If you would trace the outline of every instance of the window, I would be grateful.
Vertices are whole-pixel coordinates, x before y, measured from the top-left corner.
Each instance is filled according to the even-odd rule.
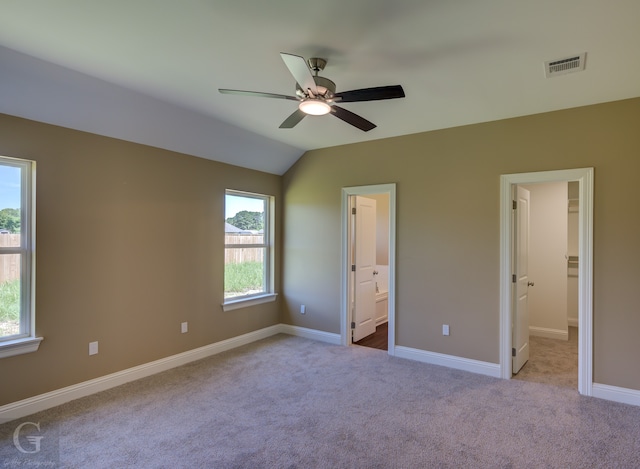
[[[275,300],[272,281],[273,277],[272,212],[272,197],[263,195],[227,190],[225,196],[225,254],[224,287],[224,309],[229,310],[264,302]]]
[[[36,351],[42,338],[35,338],[34,291],[34,198],[33,194],[35,162],[5,157],[0,157],[0,357],[9,356]]]

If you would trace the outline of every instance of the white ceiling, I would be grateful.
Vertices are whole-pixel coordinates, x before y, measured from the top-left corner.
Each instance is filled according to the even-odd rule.
[[[0,112],[156,146],[281,175],[307,150],[476,123],[640,96],[640,0],[322,0],[0,0]],[[341,105],[379,125],[367,134],[332,116],[308,117],[293,129],[278,129],[279,124],[296,109],[296,102],[219,94],[217,88],[232,88],[293,95],[296,85],[278,53],[323,57],[329,61],[322,75],[336,82],[338,91],[395,84],[403,85],[407,98]],[[582,53],[587,52],[586,71],[545,79],[543,62]]]

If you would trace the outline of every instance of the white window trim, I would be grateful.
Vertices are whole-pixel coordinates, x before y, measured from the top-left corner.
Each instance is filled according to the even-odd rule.
[[[25,256],[22,263],[22,269],[26,269],[26,275],[24,279],[30,295],[21,305],[21,310],[27,311],[21,316],[21,321],[27,316],[27,330],[20,336],[6,340],[0,340],[0,358],[8,357],[37,351],[43,337],[35,337],[35,231],[35,213],[36,161],[5,157],[0,157],[4,163],[19,166],[23,169],[21,184],[22,193],[21,197],[23,206],[21,229],[23,236],[21,242],[24,246]]]
[[[233,297],[224,300],[221,306],[224,312],[231,311],[243,308],[275,301],[278,295],[274,291],[274,278],[275,264],[274,260],[275,218],[275,201],[274,197],[266,194],[261,194],[227,189],[224,195],[253,196],[267,199],[268,209],[268,219],[265,220],[267,226],[263,233],[268,237],[265,244],[258,246],[267,248],[266,258],[268,263],[265,282],[267,283],[265,292],[247,296]],[[253,245],[242,245],[239,247],[250,247]],[[225,242],[225,249],[228,247]]]
[[[4,358],[22,354],[31,353],[37,351],[41,342],[44,337],[29,337],[25,338],[16,339],[0,343],[0,358]]]
[[[222,304],[222,308],[225,312],[256,305],[275,301],[277,297],[277,293],[265,293],[256,296],[250,297],[244,297],[240,299],[230,299],[226,301]]]

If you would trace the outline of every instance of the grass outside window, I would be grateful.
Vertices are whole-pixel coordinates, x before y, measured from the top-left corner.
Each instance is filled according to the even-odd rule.
[[[225,265],[225,286],[224,290],[225,294],[225,298],[240,296],[250,294],[254,292],[260,292],[264,291],[264,285],[263,266],[262,262],[253,261],[255,262],[231,263]]]
[[[20,332],[20,279],[7,281],[0,284],[0,336],[6,336],[15,335]]]

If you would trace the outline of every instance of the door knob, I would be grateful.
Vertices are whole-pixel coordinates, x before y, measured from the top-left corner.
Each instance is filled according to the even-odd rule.
[[[529,282],[528,281],[527,286],[534,286],[534,282]]]

